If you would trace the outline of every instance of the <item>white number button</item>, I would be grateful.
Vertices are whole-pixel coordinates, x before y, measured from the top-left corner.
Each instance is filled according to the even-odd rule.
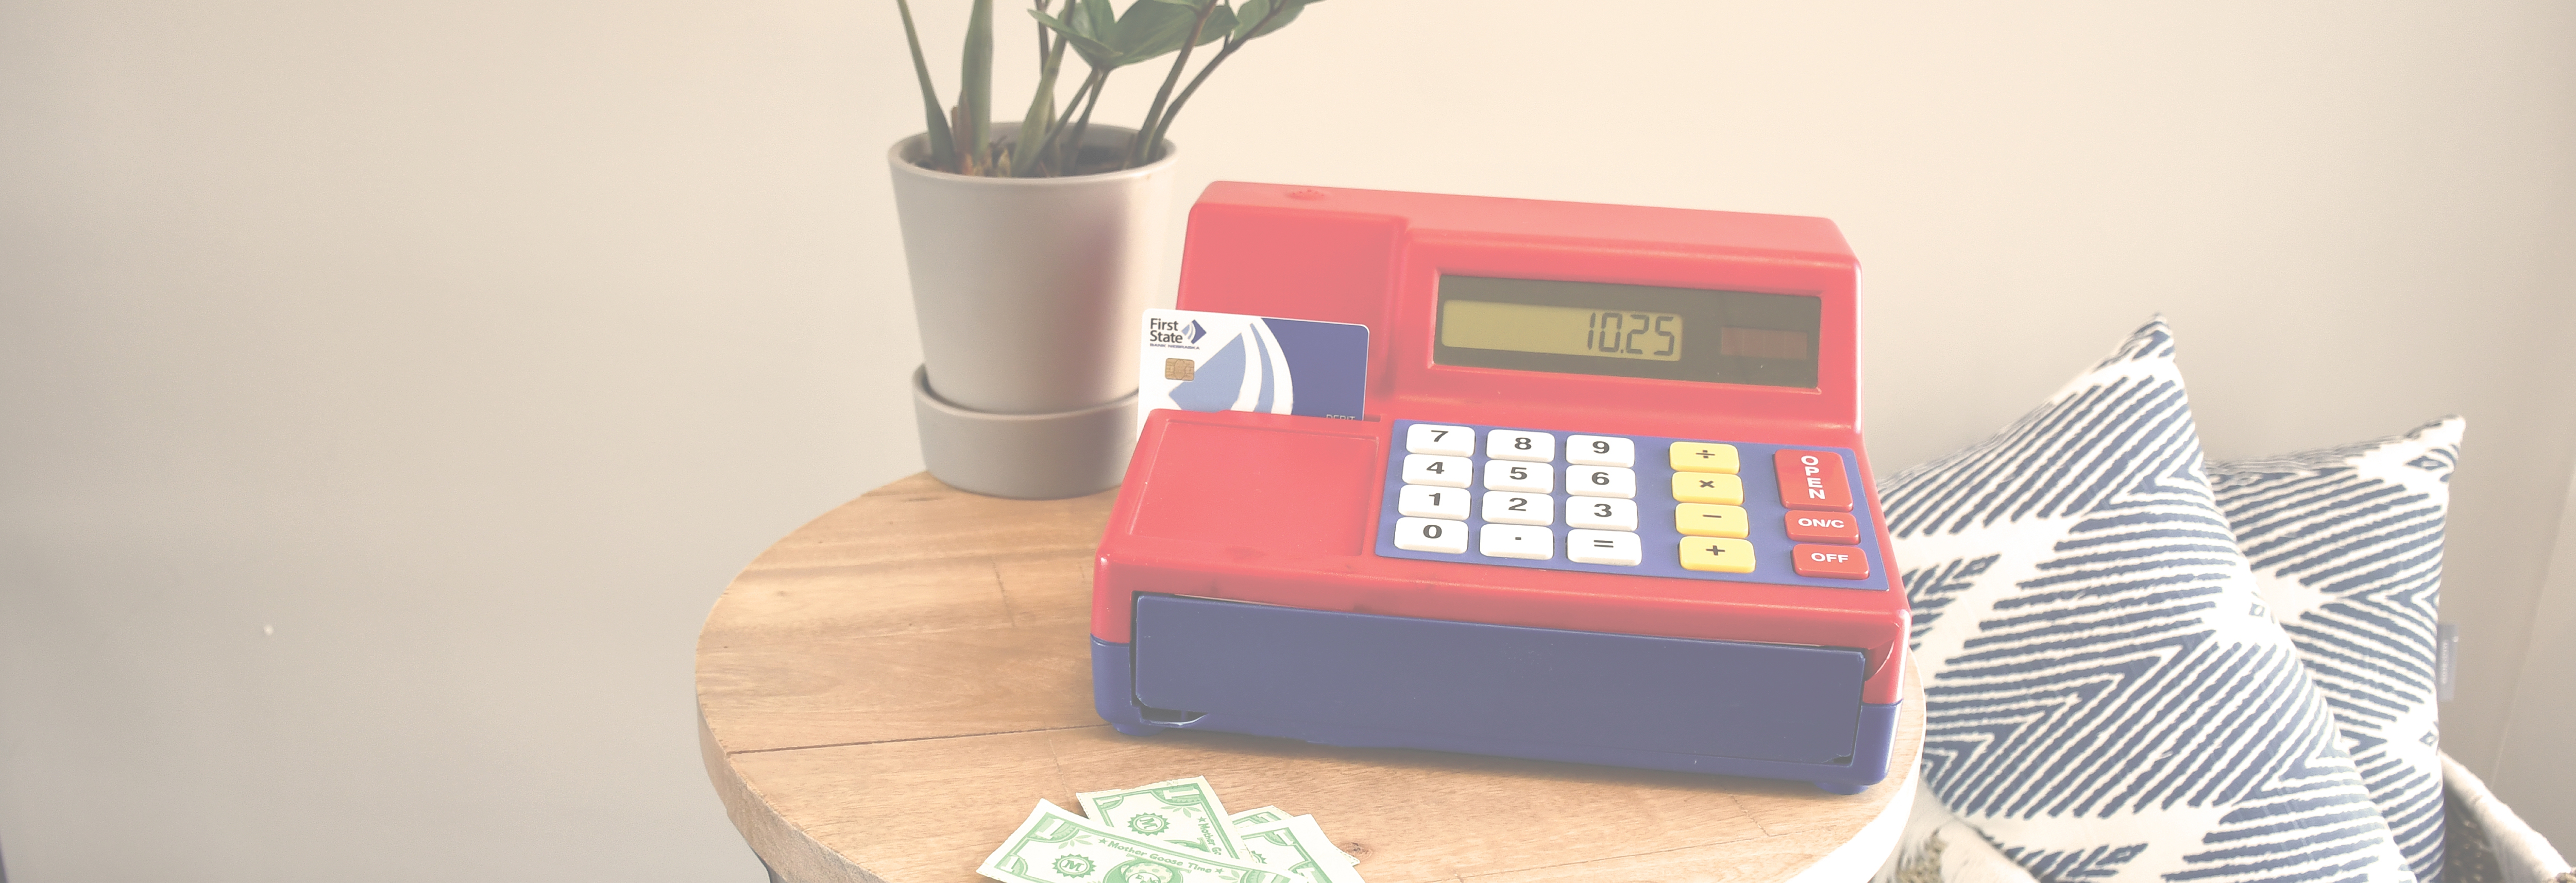
[[[1595,466],[1576,466],[1567,468],[1566,489],[1569,494],[1584,497],[1605,497],[1631,499],[1636,494],[1635,474],[1630,468]]]
[[[1554,469],[1551,464],[1488,460],[1484,469],[1484,488],[1492,490],[1547,494],[1554,490]]]
[[[1553,524],[1554,497],[1543,494],[1536,494],[1489,491],[1483,495],[1482,510],[1483,519],[1488,522],[1507,524],[1545,526]]]
[[[1463,520],[1468,516],[1470,491],[1419,485],[1407,485],[1400,489],[1398,512],[1405,516]]]
[[[1402,476],[1405,484],[1458,488],[1467,488],[1472,481],[1473,463],[1466,457],[1408,454],[1404,461]]]
[[[1411,551],[1459,554],[1466,552],[1467,530],[1466,522],[1423,518],[1407,517],[1398,519],[1393,543],[1399,548]]]
[[[1479,538],[1479,553],[1492,557],[1538,560],[1547,560],[1553,558],[1553,533],[1548,527],[1526,526],[1488,523],[1481,528]]]
[[[1567,500],[1566,522],[1569,527],[1603,531],[1635,531],[1638,523],[1638,506],[1633,500],[1612,498],[1576,498]]]
[[[1641,543],[1636,533],[1589,530],[1569,530],[1567,540],[1567,558],[1578,563],[1624,566],[1637,566],[1642,560]]]
[[[1495,429],[1487,432],[1487,456],[1493,459],[1549,463],[1555,458],[1555,437],[1550,433]]]
[[[1464,457],[1473,455],[1474,431],[1466,427],[1425,424],[1415,424],[1408,427],[1406,442],[1409,453]]]
[[[1634,441],[1627,438],[1590,435],[1572,435],[1567,438],[1566,461],[1571,464],[1599,466],[1630,467],[1634,466]]]

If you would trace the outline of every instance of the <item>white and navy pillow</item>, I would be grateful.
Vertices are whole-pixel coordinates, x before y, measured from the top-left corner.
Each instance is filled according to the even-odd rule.
[[[2209,475],[2271,616],[2286,629],[2305,667],[2325,697],[2339,732],[2382,817],[2419,880],[2436,883],[2443,864],[2443,773],[2438,750],[2436,663],[2437,610],[2449,476],[2456,463],[2464,421],[2454,416],[2422,426],[2403,436],[2290,455],[2212,463]]]
[[[1915,613],[1915,648],[1928,696],[1922,777],[1944,806],[2040,881],[2404,881],[2413,879],[2282,628],[2271,619],[2202,470],[2201,450],[2166,326],[2159,320],[2139,329],[2117,352],[1991,440],[1887,479],[1880,495]]]

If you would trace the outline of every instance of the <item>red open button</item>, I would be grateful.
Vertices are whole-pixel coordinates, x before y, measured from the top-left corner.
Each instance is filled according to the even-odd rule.
[[[1795,572],[1801,576],[1849,579],[1863,579],[1869,577],[1869,567],[1864,552],[1858,547],[1848,546],[1800,544],[1793,547],[1792,556]]]
[[[1785,514],[1786,533],[1794,541],[1816,543],[1857,544],[1859,540],[1856,517],[1849,513],[1838,512],[1792,511]]]
[[[1775,453],[1775,465],[1783,505],[1789,509],[1847,511],[1852,509],[1851,495],[1840,456],[1833,452],[1784,449]]]

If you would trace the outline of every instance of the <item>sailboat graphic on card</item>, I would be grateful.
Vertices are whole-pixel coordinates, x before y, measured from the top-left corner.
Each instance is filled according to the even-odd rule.
[[[1139,421],[1156,408],[1209,412],[1233,410],[1353,419],[1363,416],[1369,329],[1363,325],[1196,311],[1149,309],[1144,312],[1140,356]]]

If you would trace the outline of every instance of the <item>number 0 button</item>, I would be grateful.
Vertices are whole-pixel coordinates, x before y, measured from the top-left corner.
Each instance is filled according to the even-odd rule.
[[[1461,554],[1466,551],[1468,530],[1465,522],[1422,518],[1406,517],[1398,519],[1393,543],[1397,548],[1410,551]]]

